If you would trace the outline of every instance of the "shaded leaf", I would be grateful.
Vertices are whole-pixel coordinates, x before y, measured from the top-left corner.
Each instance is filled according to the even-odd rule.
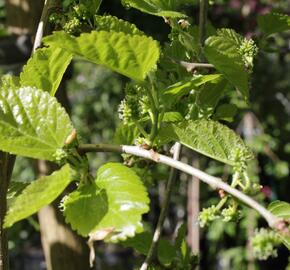
[[[18,221],[28,217],[38,211],[43,207],[49,204],[57,198],[64,190],[72,180],[71,179],[70,169],[69,165],[66,165],[59,170],[55,172],[51,175],[42,177],[38,180],[34,181],[29,185],[14,199],[9,208],[7,214],[5,218],[5,227],[9,227]]]
[[[232,121],[234,116],[236,115],[237,111],[237,107],[235,105],[231,104],[222,104],[222,105],[218,107],[215,113],[214,118],[217,119],[228,121]]]
[[[285,14],[273,13],[268,13],[270,14],[260,15],[258,18],[258,25],[261,30],[267,35],[270,35],[275,33],[282,32],[288,30],[290,30],[290,16],[289,16]]]
[[[152,233],[148,232],[137,233],[133,238],[129,238],[124,241],[120,242],[124,247],[127,247],[132,248],[141,254],[146,255],[148,254],[148,251],[150,247],[153,237]]]
[[[22,72],[20,75],[20,82],[22,86],[26,86],[35,87],[41,89],[50,93],[50,95],[54,96],[61,82],[63,76],[66,70],[72,59],[72,54],[60,48],[44,48],[36,50],[36,51],[24,67]]]
[[[146,36],[133,35],[128,35],[122,32],[94,31],[90,33],[84,33],[79,37],[73,37],[63,32],[56,32],[52,35],[44,38],[44,43],[50,46],[63,48],[71,53],[82,57],[89,61],[106,67],[128,77],[139,81],[144,80],[146,76],[155,66],[159,58],[159,44],[151,38]]]
[[[197,104],[199,108],[199,109],[203,114],[205,117],[210,116],[213,112],[219,101],[223,96],[226,91],[226,87],[228,83],[225,79],[224,77],[219,77],[218,79],[211,81],[210,81],[203,86],[198,93],[197,98]]]
[[[157,249],[157,253],[158,259],[160,263],[166,266],[169,266],[172,262],[174,259],[176,254],[174,246],[167,240],[165,239],[160,239],[158,243]]]
[[[114,242],[134,236],[136,232],[142,231],[143,227],[141,221],[142,214],[146,213],[149,209],[149,200],[146,189],[141,181],[134,171],[124,165],[116,163],[108,163],[99,168],[95,182],[90,185],[81,186],[78,190],[70,194],[64,203],[66,221],[71,224],[72,228],[78,231],[79,234],[86,236],[109,228],[114,232],[105,239]]]
[[[55,98],[50,96],[47,92],[44,92],[35,88],[25,87],[19,89],[7,88],[3,87],[0,91],[0,150],[18,155],[34,158],[55,161],[54,153],[59,149],[63,147],[66,139],[73,129],[68,115]]]
[[[163,97],[162,97],[166,105],[169,107],[173,104],[177,102],[182,96],[187,95],[189,94],[191,90],[195,90],[200,86],[208,82],[218,80],[221,76],[221,74],[209,74],[211,75],[207,75],[199,76],[189,80],[179,82],[172,85],[163,90]]]

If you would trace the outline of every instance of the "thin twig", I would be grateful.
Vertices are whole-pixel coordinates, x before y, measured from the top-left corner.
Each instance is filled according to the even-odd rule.
[[[180,65],[184,67],[188,72],[192,72],[198,68],[214,68],[214,65],[206,63],[193,63],[182,61],[180,61]]]
[[[40,22],[39,22],[35,38],[33,49],[32,53],[34,53],[38,47],[39,48],[41,45],[43,36],[48,22],[50,11],[52,9],[59,6],[59,0],[45,0],[44,6],[43,9],[41,16]]]
[[[164,155],[157,153],[152,150],[146,150],[141,148],[137,146],[125,146],[127,145],[120,146],[104,145],[106,144],[99,145],[90,144],[88,145],[80,145],[78,150],[82,153],[89,152],[110,152],[125,153],[136,156],[145,158],[154,161],[158,163],[164,164],[189,174],[196,177],[205,183],[216,189],[220,189],[231,195],[245,204],[249,206],[259,212],[262,217],[264,217],[270,227],[275,229],[282,230],[284,229],[285,222],[281,219],[277,217],[260,204],[253,199],[247,195],[236,189],[224,182],[220,178],[214,177],[187,164],[173,159]]]
[[[153,258],[160,238],[165,220],[167,215],[169,205],[172,192],[176,177],[177,171],[176,169],[172,168],[171,169],[169,177],[166,188],[165,196],[164,200],[158,220],[158,221],[149,250],[145,260],[140,269],[141,270],[147,270]],[[181,144],[179,143],[175,143],[173,151],[174,151],[173,156],[173,160],[178,160],[180,155],[181,149]]]
[[[201,48],[203,47],[205,39],[206,39],[206,34],[207,16],[208,4],[208,0],[200,0],[200,4],[199,21],[199,43]]]

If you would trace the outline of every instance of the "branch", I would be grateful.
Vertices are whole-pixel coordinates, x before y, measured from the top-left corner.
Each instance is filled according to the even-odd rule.
[[[156,250],[162,231],[163,226],[167,215],[169,205],[172,192],[175,181],[177,171],[173,168],[172,167],[170,173],[166,188],[165,197],[161,210],[156,228],[153,237],[153,239],[146,258],[140,269],[141,270],[147,270],[151,262]],[[178,160],[180,155],[181,149],[181,144],[179,143],[175,143],[173,151],[174,151],[173,158],[174,160]]]
[[[188,72],[193,72],[195,69],[200,68],[213,68],[215,67],[211,64],[205,63],[193,63],[182,61],[180,61],[180,65],[185,68]]]
[[[39,22],[35,38],[33,49],[33,54],[35,51],[35,50],[41,46],[42,39],[44,35],[44,32],[46,28],[50,12],[50,10],[54,8],[59,6],[59,0],[45,0],[45,1],[41,17],[40,22]]]
[[[80,145],[78,149],[79,153],[94,152],[113,152],[130,154],[136,156],[148,159],[154,161],[158,163],[164,164],[196,177],[205,183],[216,189],[222,189],[227,193],[231,195],[245,204],[256,210],[263,217],[264,217],[268,224],[271,228],[279,230],[283,230],[285,226],[283,219],[278,218],[269,211],[264,207],[253,199],[247,195],[236,189],[224,182],[220,178],[214,177],[189,165],[166,156],[155,152],[152,150],[146,150],[141,148],[137,146],[128,146],[126,145],[120,146],[101,144],[91,144],[87,145]]]

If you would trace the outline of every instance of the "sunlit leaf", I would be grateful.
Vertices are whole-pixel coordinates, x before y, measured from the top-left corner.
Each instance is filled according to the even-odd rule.
[[[44,48],[36,50],[36,51],[24,67],[22,72],[20,75],[20,82],[22,86],[26,86],[35,87],[43,90],[49,92],[53,96],[54,96],[61,82],[63,76],[68,66],[72,59],[72,54],[60,48]]]
[[[73,37],[63,32],[56,32],[52,35],[45,38],[44,43],[53,47],[59,47],[69,52],[82,57],[91,62],[101,65],[135,80],[140,81],[144,80],[146,76],[155,66],[159,58],[159,44],[151,38],[146,36],[134,35],[129,35],[122,32],[105,31],[93,32],[89,33],[84,33],[79,37]]]
[[[235,165],[237,152],[238,151],[242,153],[244,159],[249,159],[253,158],[253,155],[249,148],[245,145],[241,138],[232,130],[225,126],[217,122],[209,120],[197,120],[195,121],[185,121],[179,124],[171,124],[161,130],[158,139],[160,139],[163,143],[173,141],[177,141],[190,148],[202,154],[212,158],[230,165]]]
[[[69,165],[66,165],[59,170],[55,172],[51,175],[42,177],[39,179],[34,181],[26,187],[24,189],[21,194],[14,198],[8,210],[7,214],[5,218],[5,227],[9,227],[18,221],[28,217],[38,211],[43,207],[49,204],[57,198],[64,190],[72,180],[70,173],[70,169]]]
[[[149,200],[146,189],[141,181],[134,171],[124,165],[116,163],[109,163],[102,166],[98,171],[96,179],[94,183],[90,185],[85,185],[80,187],[74,192],[70,194],[64,203],[65,209],[64,213],[67,222],[71,224],[72,228],[78,231],[78,233],[84,236],[102,231],[109,228],[113,232],[105,240],[114,242],[134,236],[136,232],[142,231],[142,225],[141,220],[142,214],[146,213],[149,209]]]
[[[68,115],[55,98],[50,96],[49,93],[30,87],[25,87],[18,89],[6,87],[2,87],[0,91],[0,150],[14,154],[33,158],[49,160],[53,161],[55,159],[54,154],[58,149],[63,147],[66,139],[73,129]]]

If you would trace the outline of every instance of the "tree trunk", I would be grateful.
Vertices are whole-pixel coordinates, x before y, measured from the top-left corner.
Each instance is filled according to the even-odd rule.
[[[14,163],[15,157],[8,154],[9,153],[0,152],[0,270],[9,270],[8,247],[7,230],[3,228],[4,220],[7,209],[7,193],[11,176]]]
[[[44,0],[5,0],[7,16],[6,20],[9,32],[17,35],[28,34],[34,35],[36,31],[38,23],[40,19],[42,9]]]

